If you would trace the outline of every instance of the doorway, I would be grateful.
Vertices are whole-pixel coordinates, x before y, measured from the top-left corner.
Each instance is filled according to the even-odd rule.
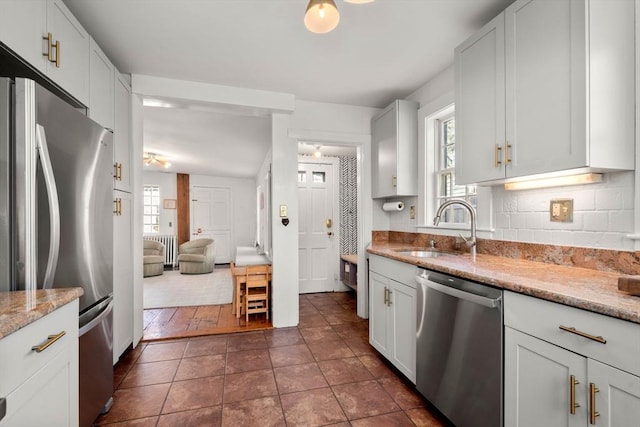
[[[339,236],[340,222],[337,214],[339,205],[337,179],[338,158],[328,158],[320,160],[304,160],[298,162],[298,181],[299,225],[298,235],[299,245],[299,294],[344,290],[342,285],[338,283]]]
[[[211,238],[215,240],[216,256],[216,264],[228,263],[232,261],[232,250],[231,246],[232,238],[232,220],[233,216],[231,200],[231,189],[227,187],[208,187],[194,186],[192,190],[191,199],[191,239]]]

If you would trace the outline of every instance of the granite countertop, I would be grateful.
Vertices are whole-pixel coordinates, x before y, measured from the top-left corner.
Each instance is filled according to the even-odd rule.
[[[41,318],[64,305],[82,296],[84,292],[82,288],[77,287],[75,288],[69,288],[29,291],[0,292],[0,339],[16,331]]]
[[[640,324],[640,298],[618,290],[617,281],[621,274],[576,267],[572,267],[478,253],[474,261],[468,253],[447,255],[431,258],[420,258],[401,254],[395,251],[401,249],[406,250],[419,249],[403,243],[386,243],[374,242],[368,249],[369,253],[397,260],[435,271],[446,273],[493,286],[606,315]]]

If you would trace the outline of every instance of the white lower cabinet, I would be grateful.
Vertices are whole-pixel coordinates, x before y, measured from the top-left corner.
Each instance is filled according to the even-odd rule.
[[[369,313],[370,343],[411,381],[415,383],[416,373],[416,286],[414,280],[416,267],[400,262],[378,257],[370,256],[370,262]]]
[[[583,426],[626,427],[640,425],[640,378],[636,361],[640,361],[640,325],[505,291],[505,426],[513,427],[566,426]],[[632,373],[611,365],[617,359],[619,352],[624,352],[621,364]],[[575,328],[573,332],[560,329],[560,325]],[[578,335],[574,331],[585,332],[588,336]],[[601,357],[600,362],[592,357]]]
[[[1,427],[24,427],[39,426],[74,427],[78,426],[78,408],[79,394],[78,371],[78,302],[76,300],[0,340],[0,398],[6,398],[6,415],[0,422]],[[42,345],[61,332],[65,333],[48,347],[40,352],[32,350],[33,346]]]

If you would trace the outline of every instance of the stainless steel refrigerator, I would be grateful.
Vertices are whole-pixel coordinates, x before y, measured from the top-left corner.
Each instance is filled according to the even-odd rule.
[[[0,77],[0,291],[8,291],[72,287],[82,287],[85,291],[79,302],[80,426],[90,426],[100,412],[110,407],[113,389],[112,340],[113,275],[113,149],[112,134],[74,108],[30,79]]]

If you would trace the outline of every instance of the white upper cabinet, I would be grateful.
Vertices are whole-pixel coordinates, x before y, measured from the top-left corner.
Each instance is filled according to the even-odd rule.
[[[0,40],[39,71],[45,73],[47,68],[47,59],[43,54],[46,50],[47,41],[42,38],[47,36],[47,5],[45,0],[3,0],[0,16]]]
[[[93,38],[90,38],[90,92],[89,115],[92,119],[104,127],[110,129],[114,130],[114,66],[100,48]]]
[[[131,160],[132,156],[130,140],[131,127],[130,123],[131,111],[131,94],[129,85],[125,79],[116,71],[115,76],[115,102],[114,155],[114,188],[126,192],[131,192]]]
[[[90,38],[88,34],[61,0],[3,0],[0,16],[0,40],[34,67],[45,74],[66,91],[85,105],[89,105],[89,50]],[[49,43],[49,33],[51,38]]]
[[[630,88],[635,87],[634,2],[598,0],[518,0],[475,35],[458,47],[455,52],[456,81],[457,183],[464,184],[584,168],[595,171],[630,170],[634,168],[634,126],[635,94]]]
[[[478,32],[455,49],[455,105],[456,127],[456,179],[458,183],[471,183],[504,178],[505,172],[500,155],[505,137],[504,22],[504,13],[501,13]]]
[[[397,196],[417,196],[417,115],[418,103],[405,100],[397,100],[372,119],[372,173],[373,177],[372,188],[373,198],[381,198]]]

